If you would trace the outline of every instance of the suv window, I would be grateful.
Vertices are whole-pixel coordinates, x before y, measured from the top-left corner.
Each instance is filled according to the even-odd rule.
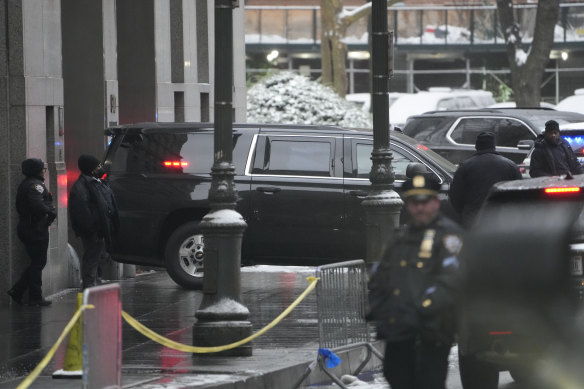
[[[462,118],[451,133],[451,137],[453,141],[459,144],[463,144],[474,145],[479,134],[484,131],[491,131],[495,133],[496,141],[496,145],[500,147],[517,147],[518,141],[526,139],[534,139],[535,136],[524,124],[517,120],[508,118]]]
[[[329,177],[333,176],[332,166],[333,144],[333,140],[326,138],[319,138],[323,140],[313,140],[291,137],[290,138],[266,137],[264,142],[258,142],[258,149],[265,146],[263,166],[254,168],[253,173],[258,174],[288,175],[301,176],[320,176]]]
[[[371,158],[371,154],[373,146],[369,143],[356,143],[356,158],[354,155],[354,160],[356,164],[353,168],[353,176],[357,178],[364,178],[368,179],[371,169],[372,163]],[[396,147],[391,147],[393,159],[391,164],[395,179],[398,180],[403,180],[407,179],[406,172],[407,166],[412,162],[420,162],[412,156],[405,152],[400,150],[396,150]]]
[[[134,134],[125,135],[116,152],[109,171],[116,172],[149,173],[177,173],[210,174],[213,163],[213,153],[208,152],[214,148],[213,132],[199,132],[195,133]],[[237,146],[240,134],[233,135],[234,154],[247,153],[247,150],[239,150]],[[179,167],[166,166],[164,162],[178,162],[183,164]]]

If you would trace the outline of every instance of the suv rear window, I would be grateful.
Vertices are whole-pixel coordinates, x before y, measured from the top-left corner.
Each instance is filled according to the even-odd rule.
[[[444,117],[430,116],[428,117],[417,117],[408,119],[408,120],[404,128],[404,134],[421,142],[425,142],[432,143],[432,138],[436,136],[436,142],[440,142],[444,135],[442,130],[450,126],[454,119],[453,117]]]
[[[214,136],[212,132],[195,132],[193,133],[162,133],[140,134],[126,134],[115,151],[111,164],[110,171],[115,172],[144,173],[177,173],[210,174],[213,163],[213,154],[208,151],[214,147]],[[234,134],[233,142],[234,146],[234,155],[238,150],[238,139],[240,135]],[[247,153],[247,149],[241,152]]]

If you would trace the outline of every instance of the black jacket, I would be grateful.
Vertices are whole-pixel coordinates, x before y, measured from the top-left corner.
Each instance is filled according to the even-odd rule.
[[[400,341],[418,337],[431,341],[438,341],[447,344],[452,342],[454,338],[459,282],[459,266],[457,255],[462,245],[461,230],[453,221],[439,215],[432,224],[424,228],[404,226],[389,243],[384,256],[372,274],[369,284],[369,308],[368,319],[377,322],[378,336],[389,341]]]
[[[31,241],[48,241],[49,237],[48,228],[56,218],[57,214],[52,201],[52,196],[45,186],[43,179],[36,177],[27,177],[21,183],[17,191],[16,200],[16,208],[19,215],[19,220],[17,229],[20,239],[26,242]]]
[[[99,180],[89,176],[81,174],[73,186],[69,195],[69,211],[72,227],[77,236],[86,237],[96,233],[100,238],[104,238],[108,251],[112,250],[119,227],[119,221],[118,210],[112,190],[106,184]]]
[[[496,183],[502,181],[521,179],[522,176],[518,166],[512,161],[504,157],[494,150],[483,150],[476,153],[459,165],[449,189],[449,199],[454,208],[459,215],[462,225],[466,227],[470,227],[481,207],[483,202],[492,186]]]
[[[530,177],[551,176],[561,175],[568,173],[567,168],[572,175],[581,174],[581,166],[574,152],[568,142],[561,137],[558,146],[552,146],[544,139],[543,135],[539,135],[535,143],[535,147],[531,156],[530,167]],[[551,151],[553,147],[557,147],[558,154]]]

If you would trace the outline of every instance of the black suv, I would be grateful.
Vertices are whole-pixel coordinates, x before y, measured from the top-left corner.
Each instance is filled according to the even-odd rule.
[[[433,111],[418,115],[409,117],[403,129],[403,133],[417,140],[453,163],[458,164],[471,156],[475,151],[475,143],[477,135],[484,131],[492,131],[496,137],[496,148],[501,154],[519,164],[523,161],[534,143],[535,138],[543,131],[546,121],[552,119],[561,124],[584,121],[584,115],[572,112],[558,111],[547,108],[531,108],[527,109],[509,108],[492,109],[486,108],[477,110]]]
[[[561,366],[567,378],[570,374],[580,374],[582,364],[574,364],[578,371],[568,371],[573,361],[561,361],[556,358],[582,358],[583,346],[582,323],[578,323],[584,300],[584,277],[582,259],[584,251],[584,174],[571,177],[544,177],[499,183],[494,186],[484,204],[475,226],[466,237],[461,257],[465,282],[458,344],[461,379],[464,389],[497,389],[499,372],[509,370],[515,381],[525,381],[529,388],[533,388],[532,381],[543,382],[546,378],[537,375],[545,372],[537,367],[548,365]]]
[[[233,131],[233,160],[236,172],[235,183],[238,193],[237,210],[244,218],[248,226],[244,233],[242,247],[242,264],[256,263],[290,265],[313,265],[365,257],[366,245],[363,210],[361,204],[371,186],[368,177],[371,167],[372,133],[324,126],[270,125],[235,124]],[[104,162],[120,211],[121,229],[114,259],[120,262],[166,267],[172,278],[184,288],[197,288],[201,286],[204,255],[204,239],[198,228],[199,221],[209,212],[208,193],[211,182],[210,172],[213,161],[213,125],[208,123],[149,123],[115,127],[105,131],[112,138]],[[406,168],[413,163],[422,164],[443,183],[445,193],[455,171],[454,165],[406,136],[392,133],[391,140],[396,191],[406,177]]]

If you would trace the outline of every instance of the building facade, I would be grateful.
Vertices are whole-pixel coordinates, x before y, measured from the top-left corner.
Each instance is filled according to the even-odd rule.
[[[4,188],[0,194],[0,283],[8,288],[29,262],[23,247],[16,235],[17,214],[14,206],[16,189],[22,178],[20,164],[25,158],[38,157],[47,162],[49,173],[46,182],[52,193],[59,211],[57,220],[50,229],[49,259],[43,275],[43,289],[46,296],[71,286],[68,241],[75,245],[75,238],[68,227],[67,208],[67,193],[78,176],[77,161],[80,154],[86,153],[101,157],[107,144],[103,129],[114,125],[142,121],[209,121],[213,119],[214,41],[214,0],[12,0],[0,2],[0,162],[0,184]],[[244,12],[241,7],[234,9],[234,45],[233,104],[235,121],[245,121],[245,79]],[[0,294],[0,304],[8,304],[8,295]]]

